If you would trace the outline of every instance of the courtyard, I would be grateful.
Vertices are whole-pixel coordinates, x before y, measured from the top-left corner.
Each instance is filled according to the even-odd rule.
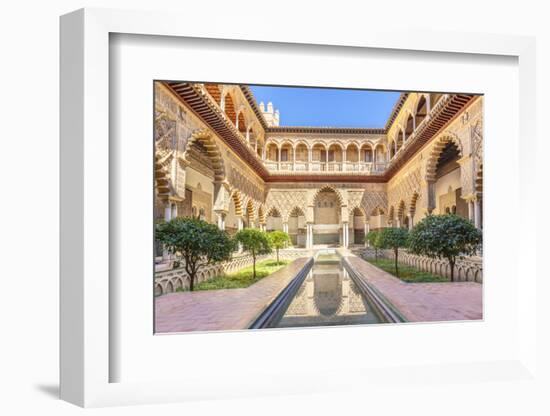
[[[483,265],[481,239],[483,224],[483,96],[457,93],[360,91],[167,81],[156,81],[155,86],[155,215],[156,227],[154,292],[155,298],[155,333],[338,325],[477,320],[483,319]],[[350,101],[365,110],[359,114],[346,107]],[[280,263],[278,267],[268,268],[264,265]],[[322,106],[335,109],[327,113]]]

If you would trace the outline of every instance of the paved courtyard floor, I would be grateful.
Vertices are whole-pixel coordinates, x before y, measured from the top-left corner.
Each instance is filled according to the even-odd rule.
[[[409,321],[419,322],[434,321],[465,320],[478,320],[483,318],[482,297],[482,284],[474,282],[416,283],[406,283],[360,258],[347,252],[343,253],[357,272],[369,283],[379,290],[401,313]]]
[[[307,261],[307,258],[299,258],[284,268],[279,270],[247,288],[171,293],[155,298],[155,333],[162,333],[196,331],[231,330],[247,329],[252,322],[274,299],[294,277]]]

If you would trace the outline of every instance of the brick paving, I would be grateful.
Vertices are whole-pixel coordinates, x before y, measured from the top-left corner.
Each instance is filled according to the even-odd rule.
[[[344,254],[353,267],[366,281],[372,285],[392,303],[408,321],[416,322],[462,320],[478,320],[483,318],[482,297],[482,284],[474,282],[418,283],[407,283],[376,267],[349,252]]]
[[[258,282],[246,288],[172,293],[155,298],[155,333],[161,333],[197,331],[236,330],[248,328],[252,322],[273,300],[292,279],[308,260],[308,258],[299,258],[284,268],[264,278]]]

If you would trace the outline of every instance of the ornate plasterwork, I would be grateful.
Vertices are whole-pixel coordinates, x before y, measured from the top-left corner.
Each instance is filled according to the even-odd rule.
[[[401,201],[405,202],[408,207],[415,194],[417,199],[421,192],[421,168],[419,163],[414,169],[401,177],[399,177],[388,186],[388,195],[389,205],[396,207],[400,204]]]

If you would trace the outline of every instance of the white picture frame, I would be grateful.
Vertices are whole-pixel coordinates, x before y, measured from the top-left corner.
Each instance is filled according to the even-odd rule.
[[[380,29],[351,27],[330,33],[314,27],[307,31],[291,27],[284,30],[267,22],[247,29],[246,34],[233,32],[228,26],[206,26],[190,18],[183,26],[179,14],[95,9],[83,9],[61,17],[61,351],[61,398],[83,407],[168,402],[225,397],[252,397],[256,395],[287,394],[336,391],[352,386],[371,385],[382,380],[388,384],[393,376],[412,383],[452,379],[475,383],[486,379],[523,380],[536,377],[536,321],[529,318],[537,315],[535,297],[537,274],[535,263],[531,260],[535,238],[536,219],[528,207],[535,206],[534,182],[526,175],[536,159],[536,146],[518,146],[519,180],[519,214],[517,266],[522,266],[522,277],[517,295],[517,353],[499,361],[443,362],[435,366],[418,362],[412,377],[408,368],[370,368],[368,375],[357,369],[342,368],[330,370],[335,382],[315,383],[316,374],[272,374],[269,381],[259,383],[253,380],[229,384],[229,375],[221,374],[217,384],[205,378],[127,382],[112,382],[111,366],[119,358],[111,347],[110,316],[114,308],[109,277],[115,267],[110,256],[110,173],[113,169],[109,145],[109,36],[117,33],[156,36],[274,42],[290,44],[437,52],[443,54],[499,55],[517,58],[519,71],[519,139],[535,137],[535,39],[527,37],[465,33],[408,32],[390,25]],[[341,379],[353,380],[342,385]]]

